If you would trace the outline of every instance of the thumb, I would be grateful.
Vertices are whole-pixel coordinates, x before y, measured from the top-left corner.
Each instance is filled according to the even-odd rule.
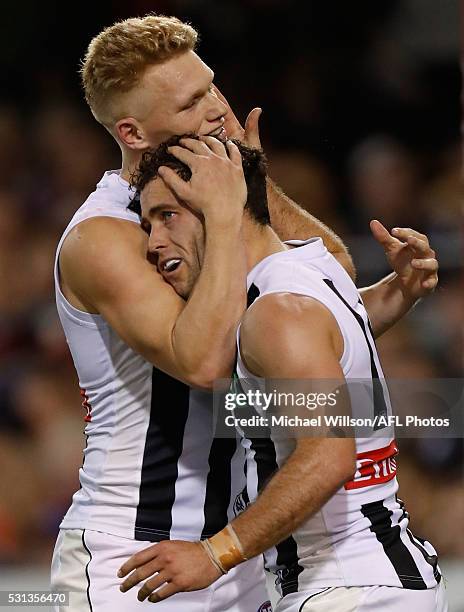
[[[376,241],[384,247],[384,249],[398,244],[400,242],[394,237],[393,237],[380,221],[376,220],[370,220],[370,227],[372,234]]]
[[[260,138],[259,131],[259,120],[262,113],[262,109],[258,107],[252,110],[249,114],[246,120],[245,125],[245,140],[248,145],[255,148],[261,148]]]

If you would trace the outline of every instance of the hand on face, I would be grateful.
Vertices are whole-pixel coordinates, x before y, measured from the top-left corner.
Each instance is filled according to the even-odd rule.
[[[409,300],[414,301],[432,292],[438,284],[438,263],[434,251],[430,246],[427,236],[409,228],[394,228],[391,233],[377,220],[372,220],[370,226],[374,237],[383,247],[388,261],[395,272],[403,293]]]
[[[211,219],[227,227],[230,222],[241,217],[247,196],[247,189],[242,167],[242,158],[236,145],[229,140],[224,144],[215,138],[206,136],[198,140],[188,138],[180,140],[181,146],[169,147],[169,151],[192,170],[191,181],[185,182],[172,169],[164,167],[160,168],[159,173],[165,183],[176,195],[193,209],[202,213],[207,221]]]
[[[227,109],[226,113],[224,116],[224,127],[229,138],[233,138],[242,142],[246,145],[253,148],[261,148],[259,129],[259,119],[263,109],[256,107],[250,111],[245,123],[245,128],[243,128],[231,108],[227,100],[216,86],[214,86],[214,90],[218,98],[226,105]]]
[[[121,567],[118,573],[119,578],[128,576],[120,586],[120,591],[125,592],[145,580],[137,595],[140,601],[147,599],[153,603],[161,601],[181,591],[192,591],[206,588],[221,576],[220,572],[213,564],[202,546],[199,542],[170,541],[164,541],[155,544],[134,555],[125,563]]]

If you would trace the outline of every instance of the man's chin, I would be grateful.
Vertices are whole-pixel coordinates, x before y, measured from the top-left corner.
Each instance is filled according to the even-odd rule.
[[[187,300],[191,292],[192,288],[188,287],[186,282],[179,281],[173,281],[169,283],[173,288],[178,295],[185,300]]]

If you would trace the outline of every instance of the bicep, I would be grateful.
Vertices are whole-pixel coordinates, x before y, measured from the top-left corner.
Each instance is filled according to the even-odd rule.
[[[95,308],[126,343],[145,358],[170,374],[179,376],[172,344],[172,333],[178,316],[186,304],[163,279],[146,257],[146,236],[134,223],[126,221],[99,218],[81,224],[66,240],[60,255],[60,266],[66,277],[66,283]]]

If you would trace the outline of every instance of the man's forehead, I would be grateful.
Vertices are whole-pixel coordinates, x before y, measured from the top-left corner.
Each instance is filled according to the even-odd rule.
[[[178,204],[177,200],[171,190],[166,186],[160,177],[149,182],[142,191],[140,201],[141,202],[142,214],[144,217],[148,217],[150,209],[153,207],[165,204]]]
[[[162,88],[165,94],[167,93],[178,98],[187,96],[194,92],[197,87],[202,85],[213,77],[213,72],[201,59],[194,51],[188,51],[177,56],[163,63],[154,65],[148,68],[145,74],[145,78]]]

